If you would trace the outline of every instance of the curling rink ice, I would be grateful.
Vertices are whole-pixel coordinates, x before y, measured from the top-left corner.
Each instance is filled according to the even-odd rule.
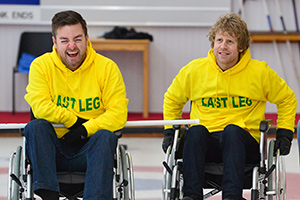
[[[135,184],[135,192],[136,200],[160,200],[162,195],[162,184],[163,170],[162,163],[165,157],[161,147],[162,138],[128,138],[124,137],[119,140],[119,144],[126,144],[129,152],[131,153],[133,160]],[[300,200],[300,170],[298,148],[297,140],[294,138],[292,146],[291,153],[285,157],[287,173],[287,200]],[[0,200],[7,199],[7,191],[8,169],[9,158],[12,152],[16,149],[17,145],[22,144],[22,137],[0,137]],[[244,195],[245,199],[250,199],[250,193],[245,190]],[[220,194],[209,199],[213,200],[221,200]]]

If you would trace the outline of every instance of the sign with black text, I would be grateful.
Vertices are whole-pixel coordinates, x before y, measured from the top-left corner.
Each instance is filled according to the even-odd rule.
[[[12,24],[35,23],[40,21],[40,0],[0,0],[0,24]]]

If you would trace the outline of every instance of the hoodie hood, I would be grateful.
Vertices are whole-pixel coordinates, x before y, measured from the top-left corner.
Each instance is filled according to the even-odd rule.
[[[222,73],[225,75],[229,75],[231,76],[241,72],[241,71],[245,69],[245,68],[249,62],[251,58],[251,55],[249,49],[248,49],[243,53],[240,54],[240,58],[241,57],[236,65],[229,69],[225,71],[222,70],[217,64],[216,59],[214,55],[214,51],[215,50],[211,49],[210,50],[207,57],[212,68],[217,71]]]

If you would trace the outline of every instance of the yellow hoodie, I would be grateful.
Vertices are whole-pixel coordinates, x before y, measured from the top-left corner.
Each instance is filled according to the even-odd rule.
[[[116,64],[111,60],[95,52],[89,40],[86,54],[86,58],[78,70],[72,71],[63,64],[54,46],[52,53],[47,53],[35,59],[31,65],[29,75],[29,83],[26,89],[27,91],[25,98],[32,110],[36,118],[42,118],[47,120],[52,123],[64,124],[67,128],[72,126],[77,121],[77,116],[89,120],[83,124],[87,130],[89,136],[101,129],[106,129],[111,131],[115,131],[123,128],[127,120],[127,110],[128,100],[126,97],[126,91],[122,76]],[[56,129],[58,138],[62,137],[69,130],[65,128]]]
[[[175,78],[165,94],[164,105],[164,120],[178,119],[182,117],[182,108],[189,99],[191,103],[190,119],[200,119],[200,124],[205,126],[211,132],[222,131],[228,124],[234,124],[239,126],[250,132],[253,137],[258,141],[260,137],[259,126],[260,121],[265,119],[264,116],[267,101],[276,104],[278,112],[277,128],[282,128],[294,131],[295,116],[297,107],[297,100],[293,91],[289,88],[284,80],[279,77],[277,73],[268,66],[266,62],[252,59],[249,50],[246,51],[238,63],[233,67],[225,71],[223,71],[218,67],[213,52],[211,48],[206,58],[200,58],[194,60],[180,70],[179,74]],[[164,128],[171,128],[169,125]]]

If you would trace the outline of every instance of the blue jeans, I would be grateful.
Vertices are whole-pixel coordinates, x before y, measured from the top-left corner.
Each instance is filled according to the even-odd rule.
[[[84,195],[84,199],[89,200],[91,199],[96,200],[108,200],[113,198],[113,192],[112,188],[113,182],[113,176],[114,156],[118,140],[117,136],[113,133],[107,130],[101,130],[97,132],[89,139],[84,140],[81,144],[72,145],[62,144],[58,138],[52,125],[47,121],[43,119],[35,119],[27,124],[24,130],[26,141],[27,154],[31,163],[33,174],[33,190],[44,189],[55,191],[59,191],[59,186],[56,173],[59,171],[69,171],[86,172]]]
[[[183,158],[184,196],[191,196],[197,199],[203,200],[203,191],[204,169],[205,163],[215,162],[216,163],[224,163],[224,172],[222,186],[222,199],[229,198],[240,200],[242,197],[245,164],[254,164],[258,163],[260,159],[259,154],[259,145],[253,137],[245,130],[235,125],[227,125],[224,130],[220,132],[209,133],[205,126],[200,125],[198,126],[194,126],[189,129],[185,135],[184,139]]]

